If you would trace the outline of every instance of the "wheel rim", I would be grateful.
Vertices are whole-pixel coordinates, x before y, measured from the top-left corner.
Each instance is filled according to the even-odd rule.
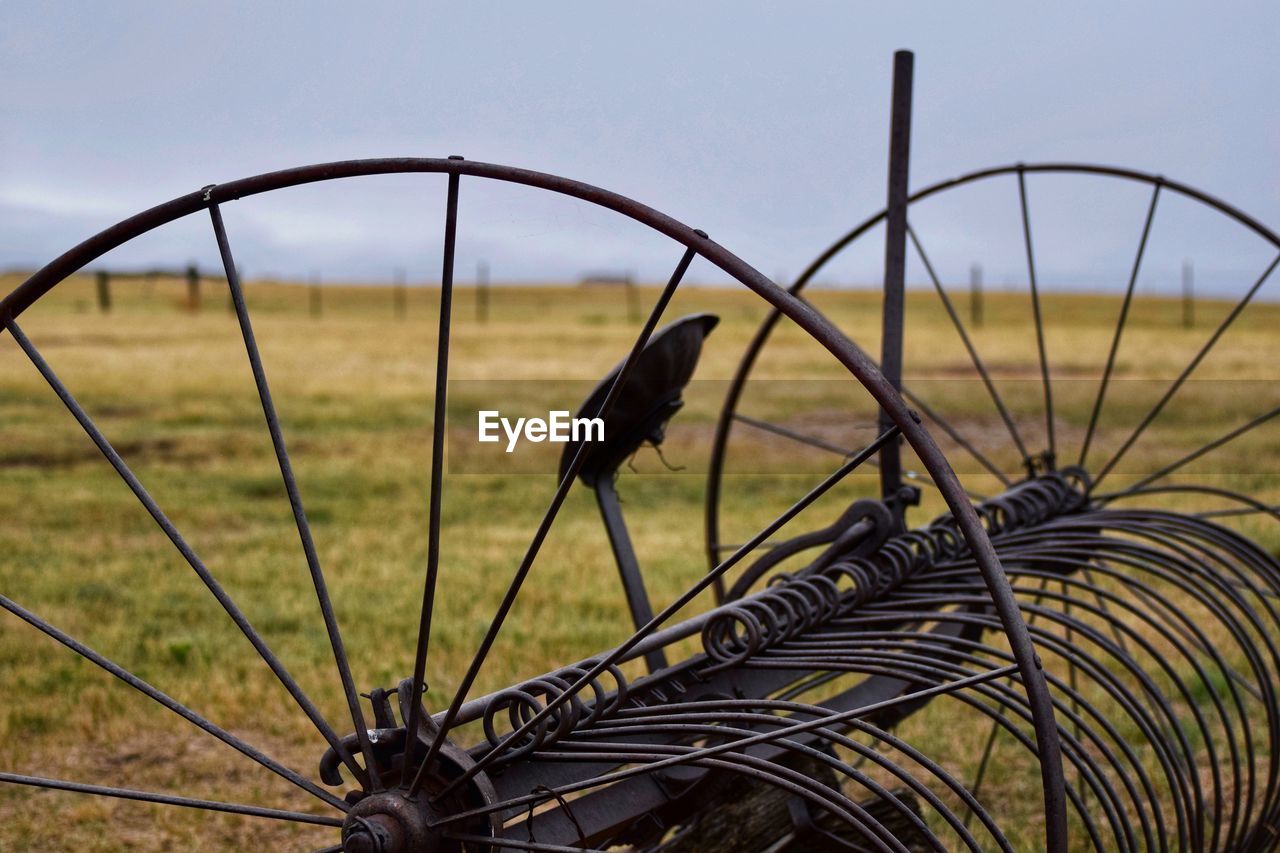
[[[238,611],[183,541],[117,455],[61,383],[16,322],[23,312],[70,274],[110,250],[161,225],[204,210],[210,214],[273,438],[279,433],[235,271],[230,244],[220,219],[221,204],[288,186],[367,175],[416,172],[446,174],[450,182],[449,222],[455,221],[457,188],[461,179],[483,178],[530,186],[586,201],[640,222],[683,246],[686,253],[667,288],[673,292],[693,256],[702,257],[770,303],[829,351],[862,384],[923,461],[951,507],[959,534],[965,539],[987,585],[998,618],[1011,643],[1013,664],[1026,690],[1041,761],[1048,848],[1064,849],[1066,828],[1061,764],[1052,704],[1027,628],[984,528],[940,449],[872,363],[820,314],[781,289],[705,235],[632,200],[578,182],[520,169],[454,159],[402,159],[336,162],[281,171],[203,188],[144,212],[98,234],[48,264],[0,302],[0,323],[12,334],[94,440],[234,619]],[[309,560],[349,703],[370,783],[377,790],[376,763],[369,760],[372,748],[323,585],[323,576],[309,553]],[[442,748],[453,717],[461,710],[470,682],[464,682],[422,767]],[[277,451],[291,499],[296,496],[286,454],[277,440]],[[448,302],[442,310],[442,366],[447,366]],[[273,662],[264,642],[258,650],[288,688],[287,671]],[[424,598],[424,624],[428,624],[434,592],[430,575]],[[438,482],[433,482],[433,540],[438,539]],[[451,262],[452,224],[446,226],[446,276]],[[304,516],[297,515],[305,550],[309,549]],[[6,774],[5,781],[34,784],[33,778]],[[20,616],[27,611],[5,598],[7,609]],[[650,331],[661,312],[661,301],[647,327]],[[241,629],[253,641],[252,628],[245,622]],[[338,749],[336,734],[330,730],[326,737]],[[420,659],[425,659],[425,642],[419,637]],[[307,710],[300,687],[294,697]],[[347,760],[348,767],[359,777],[355,760]],[[108,793],[81,785],[77,791]],[[520,589],[518,581],[511,589],[511,600]],[[130,796],[117,789],[110,795]],[[572,474],[561,487],[572,485]],[[436,373],[440,382],[447,370]]]
[[[1253,554],[1245,562],[1259,561],[1262,566],[1256,576],[1246,569],[1250,579],[1244,582],[1251,597],[1260,588],[1262,592],[1249,599],[1249,606],[1240,616],[1245,622],[1235,623],[1236,615],[1205,612],[1205,619],[1230,625],[1227,631],[1234,634],[1241,625],[1248,622],[1252,627],[1246,630],[1253,639],[1246,642],[1239,639],[1245,633],[1239,633],[1234,641],[1229,639],[1223,643],[1245,658],[1250,658],[1254,653],[1253,643],[1262,651],[1258,653],[1269,660],[1274,650],[1274,639],[1280,629],[1275,610],[1266,599],[1275,587],[1275,574],[1274,560],[1251,543],[1244,545],[1228,532],[1202,528],[1197,518],[1184,519],[1175,514],[1158,514],[1160,531],[1144,529],[1146,525],[1155,523],[1155,516],[1143,516],[1142,512],[1121,510],[1120,507],[1137,499],[1149,499],[1153,496],[1172,493],[1208,495],[1239,504],[1239,509],[1212,510],[1195,514],[1201,518],[1235,517],[1241,515],[1256,514],[1280,520],[1276,508],[1239,492],[1221,488],[1208,484],[1185,483],[1169,484],[1163,479],[1184,465],[1268,422],[1280,412],[1275,409],[1269,409],[1238,427],[1201,445],[1192,445],[1184,455],[1175,455],[1170,463],[1153,465],[1149,471],[1140,472],[1136,483],[1125,488],[1108,491],[1096,488],[1096,482],[1113,471],[1118,460],[1143,436],[1146,429],[1165,409],[1166,404],[1185,386],[1186,381],[1226,332],[1232,328],[1232,324],[1242,311],[1251,304],[1255,295],[1272,276],[1280,258],[1274,254],[1280,249],[1280,238],[1271,229],[1234,207],[1204,192],[1178,182],[1169,180],[1161,176],[1137,171],[1106,166],[1066,163],[1049,163],[1045,164],[1019,164],[975,171],[955,179],[944,181],[921,190],[910,196],[908,215],[916,210],[914,205],[955,189],[996,179],[1015,179],[1017,184],[1017,195],[1010,195],[1015,210],[1019,209],[1021,233],[1016,235],[1010,234],[1009,239],[1012,244],[1015,240],[1020,244],[1020,252],[1025,247],[1028,271],[1030,286],[1023,284],[1023,294],[1032,302],[1036,332],[1035,340],[1026,346],[1033,354],[1032,362],[1044,387],[1041,407],[1032,412],[1032,419],[1039,418],[1045,427],[1047,445],[1044,449],[1051,455],[1055,449],[1063,463],[1060,470],[1069,477],[1081,478],[1091,499],[1089,506],[1101,510],[1110,509],[1114,514],[1109,516],[1106,512],[1096,515],[1089,509],[1083,508],[1078,512],[1095,520],[1072,522],[1068,517],[1052,524],[1055,529],[1072,530],[1071,536],[1075,536],[1090,524],[1099,525],[1099,529],[1112,529],[1118,532],[1132,530],[1127,526],[1131,523],[1136,534],[1167,546],[1172,540],[1162,540],[1163,535],[1172,535],[1176,538],[1185,536],[1195,539],[1203,537],[1220,541],[1231,540],[1234,544],[1229,548],[1244,547]],[[1086,426],[1081,423],[1081,431],[1084,435],[1083,447],[1076,446],[1069,454],[1064,453],[1061,441],[1055,448],[1054,421],[1054,404],[1051,394],[1050,361],[1045,352],[1045,337],[1042,328],[1044,324],[1036,288],[1036,262],[1032,247],[1036,245],[1029,210],[1027,187],[1027,177],[1038,174],[1083,175],[1118,179],[1117,182],[1132,182],[1150,188],[1150,199],[1144,207],[1146,216],[1135,224],[1134,242],[1138,243],[1123,302],[1114,329],[1108,328],[1109,350],[1105,350],[1107,357],[1097,396],[1092,399]],[[1106,414],[1106,403],[1111,402],[1108,392],[1108,381],[1115,378],[1118,348],[1129,321],[1129,305],[1134,293],[1157,208],[1157,201],[1161,196],[1172,194],[1185,198],[1233,223],[1260,239],[1270,249],[1268,257],[1275,256],[1274,260],[1264,267],[1256,278],[1251,273],[1242,294],[1234,304],[1228,303],[1223,311],[1227,314],[1220,324],[1211,324],[1208,331],[1197,332],[1200,337],[1187,352],[1187,366],[1180,372],[1157,403],[1154,411],[1137,420],[1136,428],[1122,432],[1118,450],[1101,452],[1097,439],[1102,422],[1101,415]],[[1162,584],[1166,582],[1172,583],[1171,577],[1181,577],[1181,573],[1190,571],[1176,555],[1170,558],[1171,570],[1153,568],[1145,563],[1141,565],[1128,563],[1126,558],[1117,558],[1120,568],[1103,578],[1090,574],[1087,568],[1084,573],[1085,581],[1072,581],[1069,589],[1064,579],[1061,593],[1055,590],[1060,577],[1045,569],[1044,565],[1037,566],[1014,553],[1022,544],[1014,544],[1018,537],[996,536],[998,524],[996,520],[991,528],[998,551],[1011,573],[1015,590],[1023,603],[1025,613],[1038,614],[1038,618],[1047,619],[1053,624],[1053,630],[1064,633],[1068,642],[1072,637],[1074,631],[1081,642],[1094,642],[1079,633],[1082,625],[1088,630],[1090,619],[1096,618],[1105,624],[1111,617],[1103,617],[1095,613],[1086,613],[1091,608],[1115,606],[1114,594],[1119,590],[1125,613],[1145,630],[1150,630],[1157,633],[1173,630],[1179,631],[1183,628],[1175,624],[1171,630],[1164,620],[1168,615],[1148,608],[1156,589],[1164,590]],[[761,324],[746,351],[729,385],[718,421],[715,441],[708,480],[708,499],[706,509],[706,539],[708,560],[714,563],[723,549],[725,512],[722,508],[721,491],[726,478],[731,475],[729,468],[729,455],[732,442],[738,430],[764,430],[783,440],[808,445],[816,451],[839,454],[845,453],[839,442],[789,425],[786,421],[776,423],[757,417],[745,407],[744,396],[755,371],[763,360],[777,320],[780,315],[776,311]],[[1196,843],[1194,833],[1201,832],[1201,842],[1212,846],[1248,843],[1240,840],[1248,834],[1258,830],[1257,824],[1250,825],[1251,815],[1264,823],[1276,809],[1274,784],[1271,780],[1275,774],[1274,761],[1271,760],[1265,787],[1261,781],[1255,786],[1248,782],[1251,793],[1247,796],[1239,792],[1244,790],[1245,783],[1239,775],[1234,776],[1235,783],[1218,783],[1219,768],[1215,762],[1205,772],[1213,771],[1214,781],[1211,789],[1214,797],[1223,798],[1222,790],[1232,791],[1234,786],[1235,795],[1247,800],[1247,804],[1234,811],[1224,807],[1205,807],[1203,799],[1197,800],[1197,796],[1212,799],[1208,791],[1186,796],[1185,803],[1174,803],[1174,807],[1180,810],[1177,819],[1178,831],[1193,833],[1183,836],[1183,843]],[[992,422],[991,431],[998,431],[1006,444],[1017,444],[1017,458],[1028,460],[1038,459],[1041,448],[1023,440],[1017,433],[1016,416],[1012,416],[1003,404],[981,361],[980,355],[966,336],[966,330],[927,255],[916,234],[909,226],[908,236],[911,246],[908,250],[923,267],[933,288],[932,297],[936,300],[940,297],[946,308],[947,315],[958,331],[973,362],[974,369],[980,374],[986,389],[973,393],[982,396]],[[1094,676],[1084,674],[1083,668],[1093,664],[1088,657],[1078,658],[1063,654],[1061,636],[1056,641],[1042,627],[1033,625],[1033,633],[1037,642],[1044,648],[1054,647],[1053,655],[1063,661],[1071,661],[1062,668],[1070,670],[1071,685],[1063,684],[1061,676],[1053,682],[1055,695],[1070,696],[1070,705],[1058,707],[1061,715],[1065,710],[1067,718],[1072,718],[1080,709],[1080,694],[1075,689],[1075,680],[1079,672],[1082,679],[1089,680]],[[881,211],[865,220],[834,243],[814,260],[787,291],[799,296],[835,258],[885,221],[885,212]],[[1237,724],[1227,719],[1236,711],[1210,708],[1205,715],[1220,714],[1227,733],[1218,743],[1220,760],[1223,764],[1222,774],[1225,776],[1237,771],[1235,752],[1243,741],[1249,741],[1249,736],[1237,730],[1232,734],[1232,727]],[[1249,673],[1248,678],[1241,677],[1230,665],[1223,663],[1224,671],[1230,672],[1232,678],[1243,685],[1247,680],[1250,690],[1259,690],[1269,695],[1270,688],[1268,682],[1272,678],[1273,664],[1256,662],[1242,665]],[[1000,478],[1004,486],[1015,485],[1029,475],[992,462],[984,456],[985,448],[972,448],[972,455],[991,475]],[[907,380],[904,384],[904,397],[912,404],[917,406],[931,425],[950,435],[946,421],[951,415],[949,410],[932,411],[920,397],[911,393],[911,382]],[[1203,606],[1212,609],[1213,605],[1208,603],[1208,599],[1221,594],[1179,587],[1171,590],[1171,601],[1187,601],[1188,612],[1197,611]],[[1277,713],[1280,709],[1271,698],[1265,702],[1265,730],[1276,732]],[[1116,815],[1113,819],[1117,834],[1135,832],[1136,824],[1128,824],[1121,816],[1122,808],[1115,806]],[[991,752],[991,743],[995,736],[996,728],[993,723],[992,733],[983,752],[977,773],[979,786]],[[1145,771],[1140,768],[1132,771],[1127,776],[1121,771],[1117,785],[1121,780],[1127,785],[1139,785]],[[1197,639],[1190,650],[1180,650],[1176,654],[1187,656],[1185,660],[1191,661],[1205,642]],[[1223,583],[1222,579],[1208,574],[1195,580],[1179,580],[1178,583],[1198,584],[1203,581],[1212,584]],[[1134,659],[1127,657],[1127,653],[1116,652],[1112,656],[1119,666],[1136,666]],[[1088,463],[1097,463],[1094,469],[1102,476],[1097,479],[1091,478],[1077,467]],[[1159,833],[1166,831],[1161,816],[1157,814],[1150,825],[1143,823],[1143,831],[1156,831],[1150,827],[1158,825]],[[1190,725],[1198,726],[1205,735],[1206,742],[1211,739],[1205,721],[1199,718],[1200,710],[1192,709],[1198,720]],[[1058,563],[1060,572],[1079,571],[1079,564],[1068,570],[1069,558]],[[1072,769],[1082,777],[1086,771],[1080,767],[1082,759],[1072,758]],[[1166,764],[1166,771],[1172,780],[1180,772],[1171,764]],[[1158,751],[1167,748],[1165,744],[1152,742],[1152,748]],[[1144,572],[1152,572],[1154,580],[1143,581],[1136,578],[1147,577]],[[1155,740],[1160,737],[1153,729],[1146,737]],[[1189,753],[1180,760],[1195,762],[1195,758]],[[1051,461],[1047,467],[1051,472],[1060,467]],[[945,601],[945,597],[938,593],[937,602],[939,606]],[[1252,754],[1260,747],[1255,746],[1245,750]],[[958,445],[964,436],[952,436]],[[1117,393],[1113,382],[1110,390],[1113,397]],[[1099,659],[1109,656],[1104,652],[1097,652]],[[1230,821],[1228,826],[1224,815],[1230,811]],[[1133,571],[1133,578],[1125,574],[1126,568]],[[1239,713],[1244,720],[1247,716],[1242,708]],[[928,484],[928,476],[917,478]],[[1157,843],[1149,835],[1146,843]],[[1190,781],[1185,784],[1199,786],[1198,782]],[[1073,803],[1073,807],[1078,813],[1081,808]],[[1073,523],[1083,525],[1077,529],[1072,527]],[[989,391],[992,400],[985,400]],[[1080,735],[1080,728],[1075,728],[1076,735]],[[1070,746],[1071,750],[1076,750],[1074,742]],[[1211,758],[1213,747],[1211,743],[1209,747]],[[1184,784],[1176,780],[1169,784]],[[1127,596],[1138,597],[1136,606],[1133,598]],[[1200,343],[1207,335],[1202,349]],[[1152,587],[1142,586],[1149,581]],[[1222,757],[1230,751],[1230,758]],[[1169,708],[1177,703],[1171,700]],[[1009,458],[1016,455],[1010,450]],[[954,334],[953,330],[947,330],[947,334]],[[1087,694],[1083,701],[1087,704],[1088,698]],[[1246,729],[1251,724],[1242,723]],[[1079,450],[1079,456],[1075,455],[1074,450]],[[1046,593],[1046,586],[1053,591]],[[1076,618],[1071,617],[1075,608]],[[1091,825],[1090,835],[1095,829]],[[1010,434],[1005,436],[1006,427]],[[1138,678],[1146,676],[1137,673]],[[1213,559],[1232,559],[1217,557]],[[1191,663],[1192,668],[1199,665]]]

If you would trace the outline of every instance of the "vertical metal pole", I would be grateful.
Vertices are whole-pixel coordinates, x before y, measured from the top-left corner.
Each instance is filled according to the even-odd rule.
[[[487,262],[481,261],[477,264],[476,287],[476,316],[479,323],[487,323],[489,315],[489,268]]]
[[[111,302],[109,284],[109,273],[101,270],[96,273],[97,294],[100,311],[107,314],[111,308]]]
[[[881,372],[896,389],[901,389],[902,372],[908,181],[913,68],[913,53],[901,49],[894,54],[891,124],[887,197],[885,264]],[[889,499],[896,497],[901,489],[900,439],[885,444],[880,453],[880,474],[882,498]],[[879,417],[881,433],[895,426],[892,419],[882,410]]]
[[[608,537],[613,551],[634,625],[638,630],[653,620],[653,612],[641,571],[622,513],[612,476],[608,475],[599,478],[595,484],[595,492]],[[666,668],[667,662],[663,649],[654,649],[644,655],[650,673]]]
[[[1182,326],[1189,329],[1194,326],[1194,269],[1191,259],[1186,259],[1183,264],[1182,271]]]
[[[973,263],[970,269],[970,303],[971,323],[973,327],[979,328],[983,325],[984,317],[983,292],[983,270],[981,264]]]

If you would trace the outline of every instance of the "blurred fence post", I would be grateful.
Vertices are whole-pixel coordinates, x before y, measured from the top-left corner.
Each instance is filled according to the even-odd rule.
[[[188,292],[188,309],[194,312],[199,312],[201,306],[200,285],[200,274],[197,266],[194,262],[188,265],[186,272],[186,277]]]
[[[626,293],[628,310],[628,317],[630,322],[638,322],[641,316],[639,294],[637,286],[631,273],[627,273],[624,280],[624,285]]]
[[[103,313],[108,313],[111,309],[110,284],[109,285],[110,277],[107,271],[99,270],[96,274],[97,297],[100,310]]]
[[[405,278],[405,274],[403,268],[396,268],[393,273],[393,296],[394,312],[396,317],[401,319],[405,318],[407,311],[407,306]]]
[[[983,289],[983,273],[982,266],[977,263],[973,263],[970,268],[970,306],[971,322],[974,327],[982,327],[984,320]]]
[[[1194,326],[1194,269],[1191,259],[1186,259],[1183,264],[1182,271],[1182,326],[1189,329]]]
[[[144,275],[142,289],[142,294],[144,298],[148,299],[152,296],[154,289],[154,284],[157,273],[153,271],[149,271]]]
[[[477,265],[476,288],[476,317],[478,322],[482,324],[487,323],[489,318],[489,268],[487,262],[481,260]]]
[[[309,302],[310,314],[312,318],[319,319],[322,315],[322,295],[319,274],[312,274],[309,285]]]

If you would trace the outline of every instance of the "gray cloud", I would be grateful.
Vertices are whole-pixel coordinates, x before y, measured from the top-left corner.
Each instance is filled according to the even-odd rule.
[[[1019,160],[1080,159],[1145,167],[1206,187],[1266,221],[1280,222],[1273,40],[1280,14],[1268,3],[1234,4],[1230,14],[1191,3],[1034,6],[1013,3],[879,6],[829,3],[492,4],[486,5],[286,3],[162,4],[63,4],[0,6],[0,267],[38,263],[122,216],[207,183],[302,163],[369,156],[461,154],[564,174],[623,192],[706,230],[768,274],[794,274],[827,243],[883,202],[890,53],[901,45],[918,51],[913,181],[917,186],[979,166]],[[239,255],[250,272],[384,280],[397,265],[429,277],[439,262],[441,182],[419,178],[245,200],[227,212]],[[537,280],[573,277],[588,268],[617,267],[659,279],[674,261],[671,246],[597,212],[507,189],[468,187],[464,194],[461,269],[485,257],[498,277]],[[1080,215],[1050,213],[1052,187],[1035,188],[1055,233],[1044,246],[1061,286],[1107,287],[1122,277],[1140,224],[1141,197],[1094,202]],[[1205,242],[1193,216],[1171,214],[1152,280],[1172,277],[1185,254],[1194,254],[1205,279],[1229,290],[1254,267],[1253,250],[1230,234]],[[966,212],[936,221],[935,255],[952,278],[980,259],[994,282],[1018,275],[1017,261],[1000,258],[1006,212]],[[206,223],[175,225],[110,260],[123,264],[214,263]],[[832,273],[843,281],[875,277],[875,252]],[[1098,227],[1097,205],[1114,212],[1115,226]]]

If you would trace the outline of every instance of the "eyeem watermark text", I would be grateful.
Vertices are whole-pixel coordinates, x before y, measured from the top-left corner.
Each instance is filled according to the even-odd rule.
[[[513,420],[502,416],[495,410],[479,410],[478,415],[478,442],[496,443],[502,440],[499,429],[506,439],[505,453],[513,453],[521,438],[537,444],[546,441],[557,443],[604,441],[604,421],[600,418],[571,417],[570,412],[566,410],[549,411],[546,419],[520,417]]]

